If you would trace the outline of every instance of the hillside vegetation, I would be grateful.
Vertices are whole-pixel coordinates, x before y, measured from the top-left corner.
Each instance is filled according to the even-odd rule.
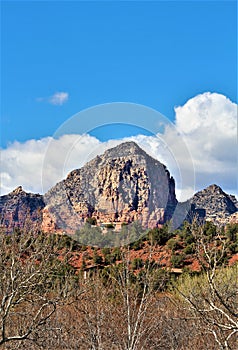
[[[108,248],[88,247],[68,236],[16,231],[10,235],[0,232],[1,249],[0,260],[0,345],[3,349],[83,349],[158,350],[170,349],[193,350],[235,349],[238,329],[237,300],[237,246],[238,224],[230,224],[223,230],[210,223],[203,225],[185,223],[182,229],[170,232],[168,224],[140,235],[140,239],[120,247]],[[88,223],[88,231],[92,224]]]

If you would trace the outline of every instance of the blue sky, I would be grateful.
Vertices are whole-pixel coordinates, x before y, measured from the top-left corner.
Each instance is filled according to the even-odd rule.
[[[50,159],[46,190],[67,175],[65,164],[69,164],[67,171],[82,166],[91,155],[100,153],[116,144],[118,139],[133,136],[135,141],[151,155],[166,164],[175,178],[179,191],[185,190],[184,198],[193,192],[215,182],[228,192],[237,194],[237,104],[237,1],[191,1],[1,1],[1,146],[2,150],[1,169],[1,191],[6,194],[20,184],[32,192],[43,192],[40,186],[46,158]],[[129,126],[125,124],[126,114],[114,120],[118,124],[102,126],[105,120],[110,121],[111,102],[129,102],[128,117]],[[185,174],[190,174],[192,170],[181,144],[181,135],[191,155],[196,182],[194,186],[191,182],[181,185],[181,167],[185,167]],[[151,122],[158,122],[154,110],[163,114],[172,124],[158,136]],[[168,150],[178,152],[173,163],[168,155]],[[112,104],[117,114],[124,108],[122,104]],[[143,114],[145,109],[135,104],[147,106],[151,112]],[[46,154],[50,143],[53,150],[53,155]],[[90,109],[91,106],[106,104],[103,108]],[[90,135],[82,135],[94,127]],[[79,113],[81,118],[71,118]],[[130,114],[131,107],[135,108]]]
[[[132,1],[128,2],[120,1],[73,2],[55,1],[2,1],[2,107],[1,116],[2,131],[1,146],[6,147],[8,143],[16,140],[21,142],[32,138],[37,139],[52,135],[59,126],[70,117],[81,110],[97,104],[120,101],[124,101],[142,104],[156,109],[172,120],[174,119],[174,106],[183,105],[190,97],[208,91],[224,94],[234,102],[237,97],[237,82],[236,27],[237,17],[235,1],[174,1]],[[68,92],[68,101],[61,105],[51,104],[49,99],[57,92]],[[96,135],[100,138],[100,132]]]

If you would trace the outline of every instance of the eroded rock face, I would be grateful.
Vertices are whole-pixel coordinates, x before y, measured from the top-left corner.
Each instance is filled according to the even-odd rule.
[[[45,204],[42,196],[38,194],[26,193],[19,185],[15,190],[8,194],[0,197],[0,225],[8,232],[12,232],[14,228],[29,229],[31,226],[37,229],[41,229],[42,215],[42,209],[44,208]]]
[[[80,169],[72,171],[65,180],[59,183],[44,195],[44,199],[47,205],[47,210],[52,213],[52,220],[55,221],[57,226],[67,230],[74,230],[84,223],[87,217],[92,216],[96,218],[98,223],[113,222],[125,222],[129,223],[136,220],[141,221],[142,225],[148,227],[153,227],[164,222],[171,217],[177,202],[175,195],[175,183],[165,166],[145,153],[138,145],[133,142],[127,142],[105,152],[102,156],[98,156]]]

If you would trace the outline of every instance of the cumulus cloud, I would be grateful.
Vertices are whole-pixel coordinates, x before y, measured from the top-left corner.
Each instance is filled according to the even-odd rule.
[[[96,139],[88,135],[62,135],[58,140],[51,137],[44,138],[39,140],[29,140],[23,143],[17,142],[12,143],[7,149],[3,149],[1,153],[1,171],[0,175],[1,179],[1,194],[8,193],[21,184],[25,190],[39,193],[43,193],[56,183],[64,178],[69,170],[80,167],[85,163],[85,158],[88,150],[93,148],[100,142]],[[76,141],[81,149],[80,157],[71,159],[68,165],[69,169],[65,169],[64,165],[69,151],[73,146]]]
[[[193,160],[196,177],[196,184],[197,188],[201,188],[215,182],[216,183],[222,185],[225,189],[230,190],[237,191],[237,105],[223,95],[216,93],[211,93],[207,92],[196,96],[188,101],[183,105],[175,108],[176,117],[175,122],[175,126],[182,136],[187,145]],[[176,135],[174,135],[174,131],[168,128],[165,133],[165,137],[168,141],[173,138],[176,140]]]
[[[53,96],[47,97],[40,97],[35,100],[38,102],[44,102],[44,101],[49,103],[53,105],[57,105],[60,106],[67,102],[69,98],[69,93],[67,92],[57,92],[52,95]]]
[[[2,150],[1,169],[1,194],[9,192],[19,185],[23,185],[24,190],[43,193],[56,183],[66,177],[69,171],[82,166],[97,155],[101,154],[107,149],[129,140],[137,142],[146,152],[166,165],[170,172],[175,177],[178,199],[183,200],[190,197],[195,190],[191,179],[195,169],[196,183],[196,190],[201,189],[215,182],[230,193],[237,194],[236,174],[237,170],[236,156],[237,142],[237,106],[224,96],[216,93],[204,93],[189,100],[184,105],[175,108],[175,127],[168,125],[163,134],[152,136],[139,135],[121,140],[110,140],[106,142],[101,142],[96,138],[86,134],[82,135],[75,134],[63,135],[56,139],[50,137],[39,140],[30,140],[24,143],[15,142]],[[185,144],[190,153],[191,159],[188,155]],[[192,157],[194,168],[191,163]]]
[[[45,138],[40,140],[29,140],[25,143],[15,142],[8,146],[8,148],[1,151],[1,194],[5,194],[21,184],[29,191],[34,191],[38,192],[40,187],[40,172],[42,167],[44,156],[45,151],[50,138]]]

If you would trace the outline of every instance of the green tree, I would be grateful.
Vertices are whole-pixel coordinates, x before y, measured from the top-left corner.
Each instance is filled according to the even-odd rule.
[[[169,239],[167,243],[167,247],[174,252],[175,251],[181,248],[181,245],[179,244],[179,240],[174,238],[170,238],[172,239]]]
[[[167,225],[165,225],[161,228],[155,228],[149,231],[146,237],[147,237],[149,241],[151,244],[152,245],[158,244],[159,245],[165,245],[166,243],[174,234],[170,231],[169,230]]]
[[[103,263],[103,259],[101,255],[99,255],[97,251],[94,251],[93,256],[93,263],[96,264],[101,264]]]

